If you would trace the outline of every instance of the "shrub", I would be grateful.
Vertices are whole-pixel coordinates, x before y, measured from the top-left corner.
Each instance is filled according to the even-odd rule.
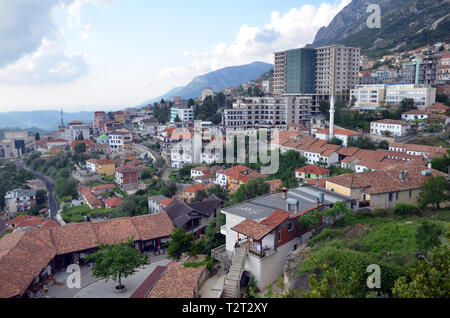
[[[411,204],[403,203],[398,203],[395,208],[395,214],[398,215],[405,216],[420,215],[420,210],[415,206]]]

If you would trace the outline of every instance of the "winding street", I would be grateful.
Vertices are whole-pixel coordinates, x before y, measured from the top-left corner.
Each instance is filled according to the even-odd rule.
[[[20,169],[22,168],[32,173],[35,177],[39,179],[45,183],[47,189],[47,193],[49,213],[49,218],[53,220],[57,221],[56,217],[58,209],[58,205],[54,192],[55,188],[55,184],[53,180],[39,172],[34,171],[24,165],[23,161],[19,160],[16,161],[16,166]]]

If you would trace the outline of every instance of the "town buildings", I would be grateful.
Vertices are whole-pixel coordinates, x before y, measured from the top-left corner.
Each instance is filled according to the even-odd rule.
[[[26,190],[16,189],[7,192],[4,198],[5,200],[5,210],[7,217],[13,217],[16,213],[21,212],[25,212],[36,206],[36,190]]]
[[[145,251],[160,252],[162,243],[167,243],[174,227],[172,222],[166,213],[160,213],[141,216],[116,219],[94,223],[88,222],[72,224],[67,226],[59,226],[43,228],[33,228],[25,231],[8,234],[0,239],[0,282],[0,297],[6,298],[19,297],[33,297],[42,292],[43,288],[52,278],[58,268],[65,267],[71,264],[83,264],[86,256],[95,252],[98,247],[98,243],[115,244],[126,241],[132,238],[134,242],[134,247],[141,252]]]
[[[170,122],[174,123],[177,116],[181,122],[193,122],[194,120],[194,110],[191,108],[178,108],[172,107],[171,109],[170,118]]]
[[[370,133],[374,135],[381,136],[385,136],[390,137],[388,136],[398,137],[405,136],[409,133],[411,129],[411,125],[407,123],[400,121],[393,120],[387,119],[384,119],[372,122],[371,121],[370,129]]]
[[[345,129],[336,129],[336,128],[333,130],[334,134],[334,138],[336,138],[342,141],[342,146],[347,147],[349,143],[349,140],[352,139],[355,141],[359,138],[363,136],[363,134],[362,133],[349,130]],[[324,128],[326,129],[321,129],[314,132],[314,134],[318,139],[323,140],[329,141],[331,139],[330,134],[330,129],[328,128]]]
[[[131,132],[127,131],[117,131],[109,133],[109,148],[110,152],[114,154],[119,153],[124,153],[131,150],[132,146],[132,139],[133,137]]]
[[[351,198],[311,186],[307,186],[264,196],[252,199],[239,204],[221,209],[226,217],[226,223],[221,229],[221,233],[226,236],[226,244],[225,249],[222,253],[230,258],[240,246],[247,246],[248,254],[244,266],[244,270],[254,277],[258,288],[262,289],[282,275],[288,253],[295,250],[309,239],[310,233],[301,232],[297,218],[306,213],[314,213],[319,209],[323,209],[331,206],[338,201],[346,202],[350,205]]]
[[[27,130],[15,130],[11,131],[4,131],[4,138],[0,142],[0,158],[7,159],[23,158],[22,156],[33,152],[35,148],[35,140],[34,136],[28,136]]]
[[[313,165],[308,165],[306,166],[295,170],[295,174],[296,178],[302,180],[315,179],[319,179],[328,177],[330,174],[330,170],[319,166]]]
[[[136,190],[141,183],[141,171],[139,168],[127,166],[121,166],[116,169],[115,177],[115,181],[118,185],[121,190],[124,191]]]
[[[236,130],[238,131],[261,128],[286,130],[288,124],[300,124],[307,126],[310,120],[310,113],[312,101],[310,96],[288,96],[286,97],[272,97],[250,98],[239,98],[232,108],[224,110],[224,125],[229,130]]]
[[[381,208],[381,209],[394,207],[398,203],[405,203],[416,204],[418,196],[421,190],[422,186],[430,176],[447,176],[444,173],[422,166],[417,167],[394,169],[382,171],[372,171],[359,173],[347,174],[331,177],[326,179],[326,189],[342,195],[352,197],[354,205],[358,207],[368,207],[371,209]]]
[[[377,110],[381,107],[388,105],[399,105],[406,98],[414,99],[414,105],[421,110],[423,110],[427,107],[435,103],[436,95],[436,88],[415,84],[376,84],[374,85],[359,85],[351,91],[351,97],[354,102],[354,107],[358,109],[362,112]]]

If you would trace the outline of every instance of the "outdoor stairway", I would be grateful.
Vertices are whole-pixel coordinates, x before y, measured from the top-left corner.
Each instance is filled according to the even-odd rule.
[[[236,248],[233,256],[231,261],[231,265],[229,271],[225,280],[224,288],[222,294],[222,298],[240,298],[240,283],[244,268],[247,255],[247,246],[248,245],[244,244],[237,248]]]

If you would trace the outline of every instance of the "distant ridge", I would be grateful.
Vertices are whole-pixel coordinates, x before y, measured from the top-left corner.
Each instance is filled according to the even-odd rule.
[[[60,111],[54,110],[41,110],[37,111],[16,111],[0,113],[0,129],[8,127],[20,127],[21,129],[36,128],[44,130],[53,130],[57,129],[60,122]],[[85,122],[92,122],[93,116],[93,112],[82,111],[82,112],[69,113],[64,112],[64,119],[65,123],[75,120],[79,120]]]
[[[202,90],[206,87],[211,87],[214,91],[218,91],[235,86],[238,86],[242,84],[256,79],[273,68],[272,64],[261,62],[254,62],[249,64],[238,66],[233,66],[220,69],[194,78],[190,83],[183,87],[177,87],[162,96],[145,101],[141,106],[144,106],[155,102],[159,102],[161,98],[168,99],[173,99],[174,96],[180,96],[185,99],[200,97]]]

